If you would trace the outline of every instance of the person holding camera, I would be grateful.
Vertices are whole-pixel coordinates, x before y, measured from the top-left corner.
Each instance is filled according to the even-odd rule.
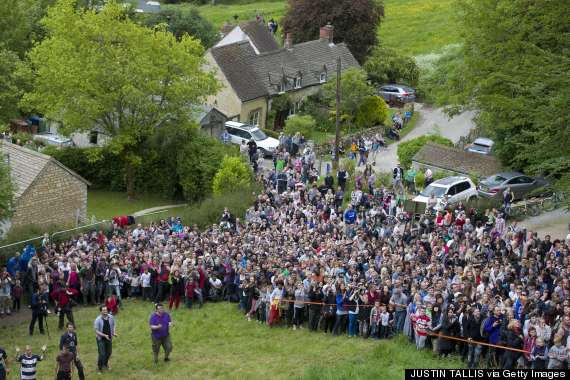
[[[37,321],[39,326],[40,334],[45,334],[44,328],[44,321],[47,317],[48,313],[48,305],[49,301],[46,293],[41,291],[38,287],[33,294],[31,301],[32,319],[29,326],[29,335],[32,336],[33,334],[36,322]],[[47,320],[45,322],[47,325]]]

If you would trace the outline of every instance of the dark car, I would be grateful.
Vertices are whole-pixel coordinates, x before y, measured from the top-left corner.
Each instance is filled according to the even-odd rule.
[[[381,86],[378,90],[378,95],[382,97],[387,103],[395,102],[406,103],[414,102],[416,98],[416,94],[415,90],[409,87],[401,85],[394,84],[390,84]]]
[[[480,195],[484,197],[502,199],[503,193],[507,187],[510,187],[514,194],[515,201],[516,200],[522,199],[542,188],[546,189],[550,183],[544,179],[532,177],[519,172],[505,172],[492,175],[481,181],[480,181],[478,190]]]

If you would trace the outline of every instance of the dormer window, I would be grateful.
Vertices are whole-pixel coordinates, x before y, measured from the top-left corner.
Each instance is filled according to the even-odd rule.
[[[320,83],[325,83],[327,79],[327,75],[326,72],[322,72],[320,75]]]
[[[296,89],[301,88],[301,78],[300,76],[295,78],[295,87]]]

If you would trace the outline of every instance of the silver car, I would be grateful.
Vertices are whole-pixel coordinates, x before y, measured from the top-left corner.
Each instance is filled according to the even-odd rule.
[[[548,186],[549,182],[541,178],[536,178],[525,175],[519,172],[505,172],[492,175],[479,182],[478,194],[484,197],[502,199],[503,193],[507,187],[510,187],[514,195],[515,200],[523,199],[529,194],[538,189],[544,188]]]
[[[395,101],[403,103],[407,103],[414,102],[416,98],[416,94],[415,90],[409,87],[401,85],[394,84],[390,84],[381,86],[378,90],[378,95],[380,96],[388,103]]]
[[[492,148],[494,144],[494,141],[488,138],[477,138],[474,142],[466,147],[466,149],[470,152],[482,154],[487,155],[491,154]]]

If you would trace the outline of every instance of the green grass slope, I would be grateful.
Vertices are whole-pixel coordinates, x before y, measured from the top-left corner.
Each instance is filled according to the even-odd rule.
[[[453,7],[455,0],[384,0],[385,8],[385,18],[378,31],[380,40],[388,47],[397,48],[408,54],[415,55],[420,55],[438,51],[449,44],[458,43],[459,35],[453,15]],[[272,18],[279,19],[286,13],[287,5],[286,0],[263,0],[259,1],[249,0],[241,0],[237,1],[225,1],[216,5],[205,5],[199,7],[200,13],[218,29],[226,22],[233,22],[235,15],[239,16],[238,21],[252,20],[257,14],[263,15],[266,20]],[[166,5],[163,7],[187,7],[192,5],[186,4],[180,5]]]
[[[236,304],[207,304],[204,308],[189,310],[182,308],[172,313],[175,324],[171,331],[174,349],[169,363],[160,362],[156,365],[152,362],[152,358],[148,320],[153,309],[151,304],[138,301],[128,301],[124,310],[116,317],[118,338],[114,341],[113,352],[110,363],[112,369],[104,377],[116,379],[264,379],[404,379],[404,368],[442,368],[456,367],[461,363],[449,360],[439,360],[427,351],[418,353],[412,345],[402,338],[386,341],[365,340],[357,338],[338,337],[310,332],[305,329],[294,331],[279,327],[273,328],[247,321],[237,310]],[[44,379],[53,377],[60,333],[57,329],[56,317],[49,316],[51,339],[37,334],[29,338],[27,330],[29,319],[12,326],[5,323],[0,328],[0,345],[9,352],[12,371],[17,372],[18,368],[13,361],[14,347],[30,344],[37,352],[43,343],[48,344],[48,351],[45,361],[38,365],[38,379]],[[77,309],[75,313],[80,343],[80,357],[85,368],[87,378],[98,378],[96,371],[97,350],[92,324],[99,311],[94,307]]]

